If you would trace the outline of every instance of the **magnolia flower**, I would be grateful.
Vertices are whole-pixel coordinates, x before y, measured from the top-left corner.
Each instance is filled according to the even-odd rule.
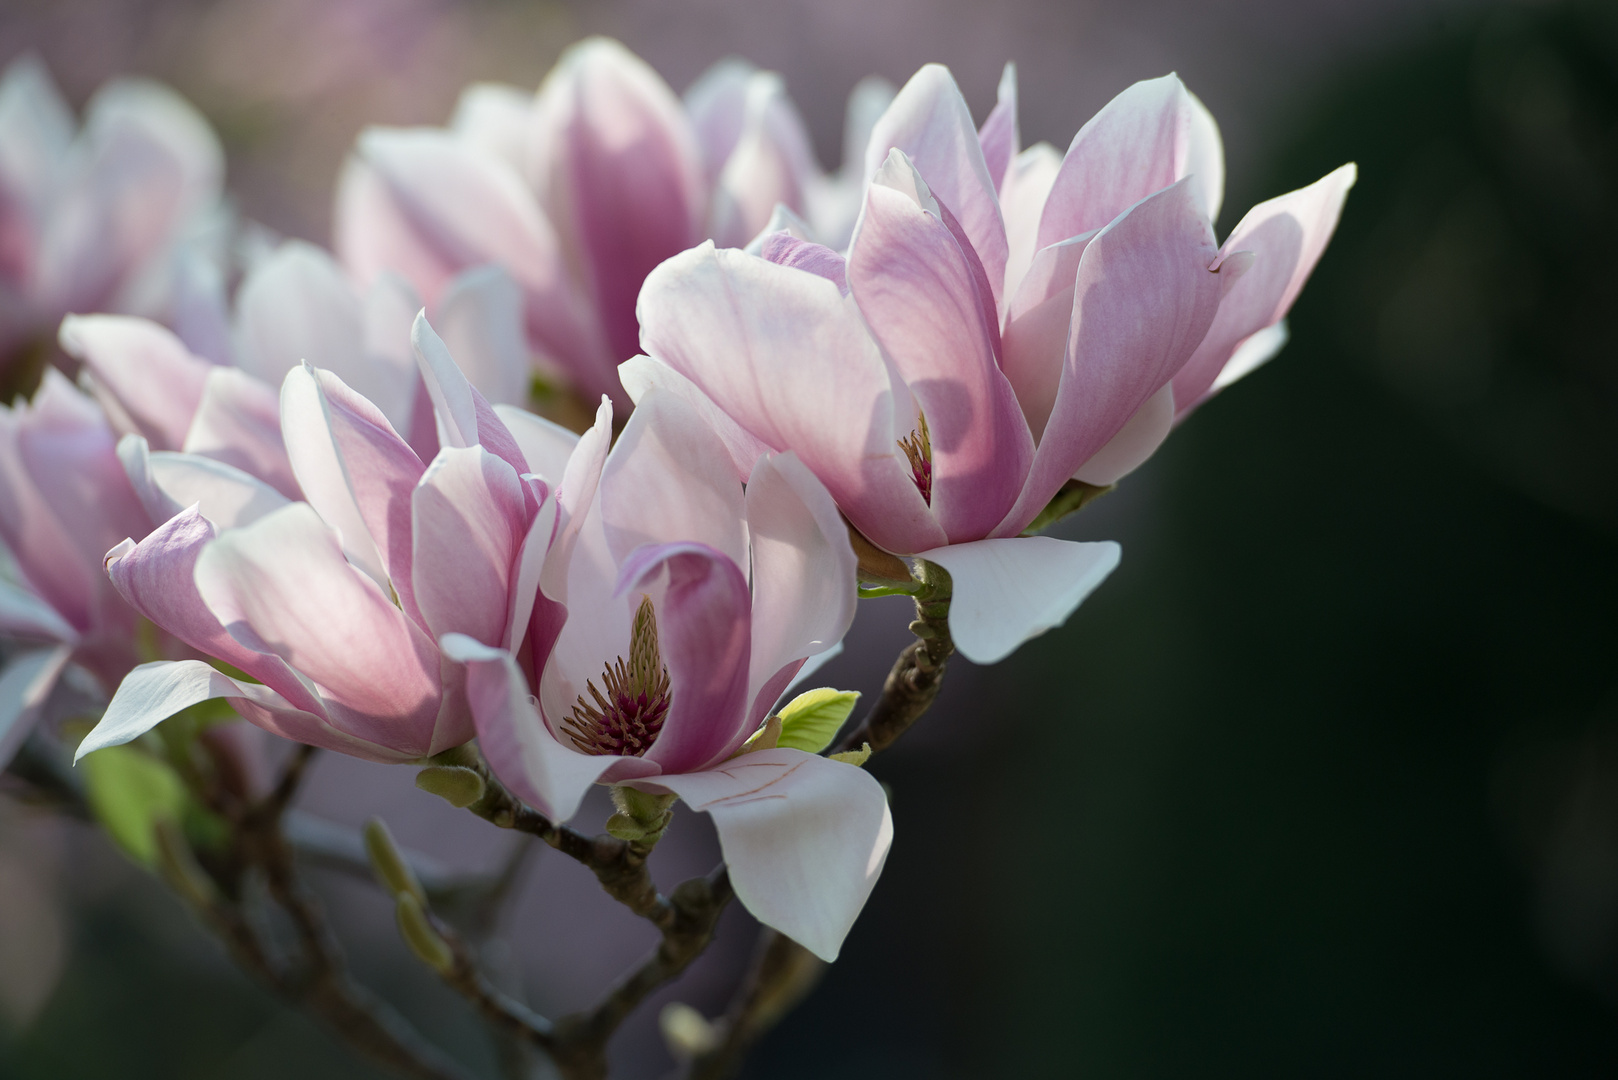
[[[0,633],[23,644],[0,676],[0,767],[10,760],[61,674],[71,663],[90,673],[108,695],[135,663],[136,614],[122,601],[102,572],[102,553],[122,536],[145,532],[151,524],[115,452],[116,438],[98,406],[50,368],[32,402],[0,408],[0,536],[12,560],[11,573],[0,578]]]
[[[502,410],[511,428],[464,377],[424,318],[417,318],[415,340],[420,369],[434,409],[441,448],[426,465],[378,408],[330,372],[304,365],[287,373],[280,395],[280,423],[290,467],[305,501],[293,501],[238,468],[193,454],[128,454],[142,499],[179,512],[139,543],[127,539],[107,554],[107,574],[131,606],[198,652],[250,677],[242,680],[200,660],[148,663],[130,673],[78,754],[128,741],[179,710],[211,698],[227,698],[244,717],[275,734],[375,761],[417,760],[465,742],[472,734],[460,667],[441,658],[438,638],[455,631],[519,653],[525,640],[548,642],[560,620],[555,603],[536,599],[543,557],[555,544],[570,545],[569,451],[577,444],[584,477],[575,486],[594,491],[589,462],[604,456],[612,421],[606,404],[584,440],[520,410]]]
[[[154,451],[181,451],[213,458],[246,471],[293,500],[301,497],[281,433],[278,393],[285,377],[304,361],[330,372],[376,407],[424,461],[431,459],[439,445],[432,406],[412,351],[409,334],[420,303],[406,282],[385,274],[361,290],[326,252],[298,240],[283,244],[253,265],[238,290],[224,354],[210,359],[194,354],[176,334],[150,320],[114,315],[69,316],[59,334],[63,349],[83,362],[88,381],[122,433],[140,435]],[[520,294],[507,275],[494,266],[465,270],[447,285],[432,311],[467,375],[487,398],[503,403],[523,402],[528,393],[529,359],[522,331]]]
[[[756,917],[828,960],[833,959],[881,870],[891,839],[891,821],[881,787],[859,767],[795,749],[743,747],[808,660],[838,643],[853,619],[856,565],[838,512],[826,490],[791,453],[760,457],[743,487],[720,440],[685,402],[665,394],[644,397],[600,474],[600,487],[558,578],[568,617],[536,678],[506,651],[460,635],[445,638],[445,650],[468,665],[468,692],[483,752],[502,781],[554,820],[571,818],[591,783],[625,785],[650,793],[676,796],[713,817],[738,897]]]
[[[72,114],[38,60],[26,55],[12,62],[0,78],[0,354],[51,331],[68,311],[123,311],[149,314],[207,337],[191,306],[208,290],[211,267],[203,256],[209,217],[218,217],[224,157],[207,123],[186,103],[164,87],[136,79],[108,83],[89,101],[82,130],[76,131]]]
[[[706,236],[742,244],[766,225],[778,204],[822,222],[833,233],[844,227],[852,180],[826,178],[816,165],[805,130],[778,77],[735,62],[720,65],[695,84],[683,105],[657,73],[615,41],[591,38],[566,52],[535,97],[511,87],[481,84],[465,91],[449,129],[371,129],[363,133],[341,179],[336,211],[336,248],[362,282],[389,270],[406,276],[431,306],[457,270],[487,261],[504,266],[523,288],[531,345],[587,395],[608,394],[627,408],[614,367],[637,351],[636,296],[648,271]],[[862,84],[850,105],[851,130],[859,130],[860,145],[884,96],[879,84]]]
[[[1348,165],[1309,187],[1253,208],[1220,248],[1211,232],[1224,184],[1221,149],[1211,117],[1172,75],[1130,87],[1081,129],[1064,158],[1043,144],[1018,153],[1014,77],[1008,67],[996,109],[978,132],[948,70],[934,64],[919,71],[876,124],[864,159],[871,180],[846,258],[787,229],[760,239],[751,253],[703,246],[663,263],[647,280],[639,306],[644,352],[620,372],[632,399],[659,384],[692,400],[722,431],[740,472],[766,451],[794,450],[828,487],[851,522],[879,547],[941,564],[954,578],[952,629],[963,654],[980,661],[998,660],[1028,637],[1062,621],[1117,563],[1117,547],[1020,536],[1070,479],[1107,486],[1140,464],[1192,407],[1280,346],[1280,322],[1328,240],[1354,171]]]

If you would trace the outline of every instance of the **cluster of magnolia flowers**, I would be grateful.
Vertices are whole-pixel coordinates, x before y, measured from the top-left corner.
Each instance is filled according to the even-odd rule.
[[[1254,207],[1217,243],[1224,160],[1214,120],[1173,75],[1132,85],[1080,129],[1067,150],[1020,144],[1012,70],[980,128],[946,68],[925,66],[899,91],[868,81],[853,94],[842,171],[823,173],[778,77],[730,61],[679,97],[620,45],[594,40],[572,49],[535,95],[487,84],[468,89],[448,128],[374,129],[362,134],[338,182],[334,252],[233,228],[220,206],[221,154],[203,120],[167,91],[136,82],[110,86],[92,101],[80,130],[36,63],[14,62],[0,86],[0,343],[17,365],[61,347],[31,398],[0,410],[0,531],[10,558],[0,590],[0,629],[14,642],[0,689],[0,760],[13,754],[65,672],[109,701],[78,756],[131,741],[178,712],[214,698],[273,735],[372,761],[416,764],[473,740],[500,782],[554,822],[572,818],[592,784],[676,797],[713,817],[737,896],[755,916],[825,959],[833,959],[880,872],[894,831],[882,787],[855,761],[820,754],[831,738],[783,738],[777,709],[849,631],[863,579],[895,587],[896,557],[947,570],[953,589],[948,628],[964,656],[988,664],[1065,619],[1118,562],[1118,546],[1033,535],[1078,493],[1109,486],[1143,462],[1189,412],[1282,346],[1285,315],[1331,236],[1354,168]],[[600,404],[582,435],[525,409],[538,385]]]

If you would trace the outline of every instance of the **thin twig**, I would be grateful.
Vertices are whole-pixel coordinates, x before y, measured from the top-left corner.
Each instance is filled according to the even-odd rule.
[[[883,692],[857,724],[831,748],[834,753],[868,746],[873,753],[886,749],[917,721],[937,698],[947,662],[954,650],[948,624],[952,586],[948,573],[940,567],[919,559],[914,576],[921,587],[916,593],[916,618],[909,626],[917,639],[901,652],[885,682]],[[711,1049],[692,1057],[687,1074],[688,1080],[722,1080],[737,1070],[749,1048],[814,988],[827,966],[801,945],[771,929],[763,927],[750,969],[718,1027],[721,1041]]]

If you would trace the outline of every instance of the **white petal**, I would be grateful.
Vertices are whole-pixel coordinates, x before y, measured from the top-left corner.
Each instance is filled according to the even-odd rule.
[[[1061,624],[1119,563],[1120,547],[1114,542],[1081,543],[1038,536],[983,540],[934,549],[917,556],[945,567],[954,581],[949,623],[955,646],[965,657],[979,664],[995,663],[1011,654],[1021,643]]]
[[[79,746],[75,754],[75,761],[96,750],[128,743],[179,711],[204,701],[216,698],[242,698],[269,706],[285,707],[284,700],[263,685],[240,683],[199,660],[172,661],[161,661],[139,665],[126,676],[97,725]]]
[[[494,412],[510,431],[526,461],[530,472],[543,478],[554,489],[560,484],[570,457],[581,439],[578,434],[554,422],[529,412],[514,405],[493,404]]]
[[[759,921],[776,929],[825,960],[833,961],[878,878],[892,842],[892,819],[881,786],[861,768],[787,748],[748,753],[707,772],[650,778],[633,784],[637,787],[659,787],[678,795],[693,808],[712,815],[737,897]]]
[[[199,505],[199,512],[221,530],[246,526],[291,501],[270,486],[231,465],[198,455],[167,452],[149,454],[149,474],[152,483],[178,507]]]

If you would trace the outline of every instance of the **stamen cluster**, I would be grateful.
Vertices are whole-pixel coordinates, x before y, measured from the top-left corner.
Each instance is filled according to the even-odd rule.
[[[925,413],[918,413],[918,429],[912,431],[911,435],[897,441],[909,460],[912,470],[912,480],[930,507],[932,480],[932,468],[930,438]]]
[[[620,656],[604,668],[601,691],[592,680],[586,685],[593,704],[580,694],[570,716],[562,722],[563,733],[579,750],[590,755],[641,756],[653,745],[667,716],[671,699],[669,673],[661,660],[654,607],[649,597],[644,596],[633,621],[629,662]]]

